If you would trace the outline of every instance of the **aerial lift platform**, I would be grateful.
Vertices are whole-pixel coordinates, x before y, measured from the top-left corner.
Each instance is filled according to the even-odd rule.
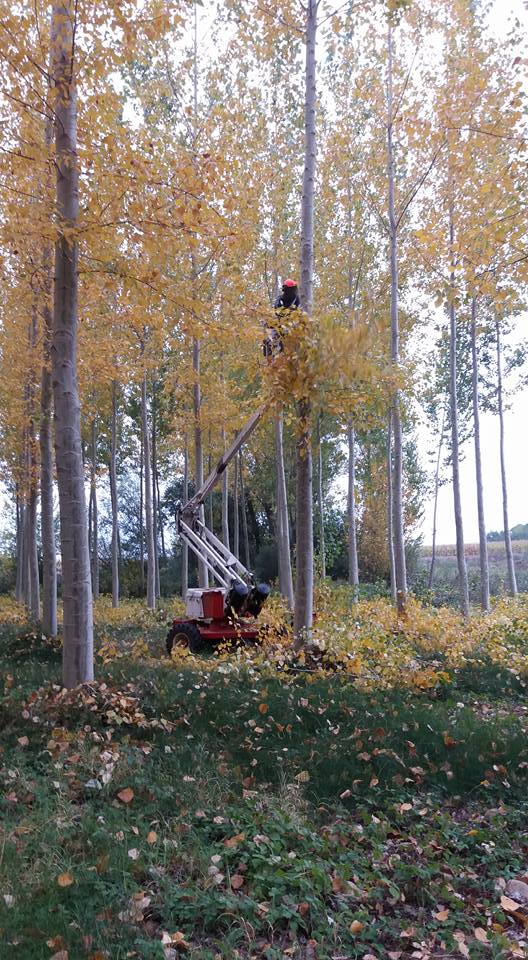
[[[174,619],[166,640],[167,651],[169,655],[175,645],[187,648],[194,654],[206,644],[214,644],[224,641],[246,642],[258,640],[260,629],[256,621],[270,593],[269,584],[256,582],[253,575],[213,532],[209,530],[201,518],[201,509],[206,498],[220,480],[225,470],[255,429],[268,409],[269,404],[265,404],[256,411],[240,431],[201,487],[187,503],[178,505],[176,517],[177,531],[182,540],[211,573],[219,586],[211,588],[191,588],[186,592],[186,616]]]

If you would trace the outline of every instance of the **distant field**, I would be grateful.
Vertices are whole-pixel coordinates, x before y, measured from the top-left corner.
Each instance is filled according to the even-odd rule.
[[[454,557],[456,560],[456,545],[447,545],[443,544],[436,547],[436,557]],[[500,555],[504,555],[505,549],[504,541],[490,541],[488,544],[488,553],[495,556]],[[514,554],[522,555],[528,553],[528,539],[512,541]],[[479,552],[479,543],[465,544],[465,553],[466,557],[478,556]],[[420,556],[424,558],[431,558],[432,549],[432,545],[423,545],[420,550]]]
[[[433,589],[435,603],[458,603],[456,545],[437,545]],[[507,571],[504,541],[488,541],[488,557],[491,595],[495,597],[505,595],[508,591]],[[465,553],[469,582],[470,600],[478,603],[480,592],[479,547],[477,543],[465,544]],[[517,584],[519,592],[528,592],[528,539],[512,541]],[[415,590],[420,582],[427,583],[427,575],[431,560],[432,549],[431,545],[425,545],[420,549],[417,574],[417,583],[413,585]]]

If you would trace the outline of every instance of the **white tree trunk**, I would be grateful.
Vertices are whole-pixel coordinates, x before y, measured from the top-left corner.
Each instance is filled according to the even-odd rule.
[[[355,499],[355,434],[352,419],[348,424],[347,434],[348,444],[348,484],[347,507],[348,533],[348,577],[349,583],[353,588],[353,602],[356,602],[358,594],[359,576],[357,545],[357,533]]]
[[[277,497],[277,518],[276,522],[277,530],[278,554],[279,588],[282,595],[287,601],[290,610],[293,610],[294,602],[293,582],[291,562],[290,537],[284,457],[283,430],[282,414],[276,418],[275,429],[276,467]]]
[[[454,300],[455,278],[454,270],[452,268],[450,282],[450,298],[449,307],[450,329],[449,355],[450,387],[451,452],[456,540],[457,562],[459,583],[460,607],[464,616],[469,616],[469,596],[467,572],[465,557],[462,511],[460,485],[459,452],[458,419],[457,386],[457,337],[456,318]],[[452,252],[454,240],[454,231],[453,212],[451,206],[449,214],[449,229],[450,247]]]
[[[24,504],[20,497],[17,483],[16,496],[16,570],[15,598],[18,603],[22,603],[24,598],[23,583],[24,549],[24,535],[25,521],[24,523],[25,508]]]
[[[201,425],[201,400],[200,369],[201,349],[199,340],[193,338],[193,371],[194,375],[193,396],[194,420],[194,444],[195,492],[201,487],[204,481],[202,432]],[[207,566],[202,560],[198,560],[198,581],[200,587],[208,587],[208,571]],[[204,509],[202,504],[199,515],[201,522],[205,521]]]
[[[153,525],[154,553],[155,583],[155,595],[158,599],[161,595],[160,585],[159,556],[158,520],[159,514],[158,493],[157,470],[157,444],[156,431],[157,427],[156,406],[156,392],[155,385],[153,385],[152,396],[152,503]]]
[[[323,463],[321,433],[321,416],[319,415],[317,422],[317,438],[318,468],[317,475],[318,485],[317,492],[319,520],[319,559],[321,576],[324,580],[326,576],[326,551],[324,521],[325,517],[324,506],[323,475]]]
[[[117,384],[115,379],[112,383],[112,406],[111,439],[110,478],[111,509],[112,521],[111,555],[112,577],[112,605],[115,609],[119,606],[120,598],[119,569],[119,535],[118,512],[117,483]]]
[[[41,528],[43,579],[42,614],[42,624],[44,633],[49,636],[57,636],[57,584],[56,551],[54,522],[53,479],[52,395],[51,368],[50,352],[52,332],[52,252],[50,244],[46,242],[43,253],[43,318],[44,322],[43,341],[43,362],[41,374],[41,405],[40,428],[41,494]],[[48,150],[51,145],[53,137],[52,121],[47,119],[45,125],[45,143]]]
[[[504,532],[509,586],[512,597],[517,595],[517,587],[514,560],[509,523],[505,451],[505,434],[503,400],[502,368],[501,359],[501,343],[499,323],[496,319],[496,345],[497,367],[497,394],[500,431],[500,459],[502,492]]]
[[[397,603],[397,584],[395,566],[394,535],[393,526],[393,453],[392,430],[392,413],[389,413],[387,436],[387,534],[390,580],[391,599],[393,603]]]
[[[98,512],[97,489],[97,434],[96,421],[94,417],[91,427],[91,494],[92,512],[91,517],[92,521],[91,564],[92,586],[93,599],[99,599],[99,567],[98,544]]]
[[[141,407],[142,419],[143,457],[144,473],[145,530],[147,550],[147,607],[153,611],[156,606],[155,579],[155,558],[153,513],[150,446],[147,403],[147,375],[145,371],[142,381]]]
[[[229,513],[229,492],[228,469],[226,468],[222,473],[221,496],[222,539],[225,546],[230,549]],[[222,426],[221,435],[222,442],[224,453],[226,449],[226,443],[225,430]]]
[[[298,405],[298,419],[296,453],[297,480],[296,487],[296,584],[294,618],[295,647],[299,649],[311,632],[313,617],[313,515],[311,427],[312,410],[310,401],[307,396]],[[317,0],[306,0],[305,39],[306,51],[305,74],[304,129],[304,165],[301,210],[301,282],[300,295],[301,307],[310,317],[313,307],[314,244],[313,238],[316,160],[316,69]]]
[[[235,556],[240,557],[240,524],[239,501],[239,453],[235,456],[234,465],[233,490],[233,505],[234,527],[234,552]]]
[[[80,425],[80,407],[77,374],[78,275],[77,271],[78,253],[74,231],[78,221],[78,165],[76,147],[76,105],[74,49],[75,0],[53,3],[51,26],[51,58],[54,92],[57,222],[59,234],[55,247],[55,262],[53,332],[51,352],[54,403],[55,445],[60,514],[63,614],[63,681],[67,688],[93,679],[93,635],[92,598]]]
[[[240,494],[241,500],[242,522],[243,539],[244,543],[245,566],[249,569],[251,565],[249,543],[245,490],[244,480],[243,461],[242,451],[241,449],[239,460]],[[290,570],[290,582],[291,580],[291,568]],[[293,587],[292,589],[292,597],[293,595]]]
[[[442,417],[442,421],[439,442],[435,474],[434,497],[433,522],[432,539],[432,552],[428,580],[428,589],[432,590],[436,557],[437,514],[438,500],[440,481],[440,477],[441,457],[445,430],[446,412],[446,406],[444,406]]]
[[[476,322],[476,315],[477,301],[473,296],[471,308],[471,339],[472,361],[472,395],[474,430],[474,441],[478,519],[479,537],[480,574],[481,582],[481,608],[488,613],[490,606],[489,570],[484,507],[484,502],[480,437],[480,422],[478,380],[478,364]]]
[[[388,34],[388,84],[387,164],[390,259],[390,308],[391,330],[391,359],[397,374],[399,370],[399,300],[398,277],[398,229],[395,207],[395,158],[393,136],[394,113],[393,104],[393,44],[392,29],[389,23]],[[392,461],[392,538],[394,557],[394,573],[396,588],[396,600],[399,612],[403,612],[406,603],[407,583],[404,531],[403,496],[403,446],[400,391],[397,387],[393,394],[392,405],[393,456]]]
[[[188,544],[182,540],[182,567],[181,571],[182,591],[182,600],[186,600],[188,590],[189,568],[189,555]],[[184,457],[183,490],[182,489],[183,505],[189,500],[189,466],[188,445],[187,438],[185,438]]]

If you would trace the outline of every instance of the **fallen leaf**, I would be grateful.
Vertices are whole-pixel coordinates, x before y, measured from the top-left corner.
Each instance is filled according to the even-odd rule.
[[[72,874],[68,872],[65,872],[58,876],[57,883],[60,887],[65,888],[72,885],[74,882],[74,878]]]
[[[128,787],[118,792],[117,796],[120,801],[125,804],[129,804],[134,797],[134,792],[132,788]]]
[[[474,929],[475,938],[479,941],[483,943],[489,943],[487,933],[484,928],[479,927]]]
[[[260,703],[258,709],[259,713],[263,715],[267,713],[268,711],[268,705],[265,703]]]
[[[51,956],[50,960],[69,960],[69,955],[67,950],[61,950]]]
[[[310,775],[308,771],[305,770],[300,772],[293,778],[297,781],[301,783],[305,783],[309,782],[310,778]]]
[[[310,908],[309,904],[304,901],[299,903],[297,908],[300,915],[304,916],[309,912]]]
[[[239,874],[234,874],[231,878],[231,885],[232,889],[237,890],[241,888],[244,883],[244,877]]]
[[[433,914],[434,918],[440,921],[444,921],[448,919],[450,913],[449,909],[445,909],[443,910]]]
[[[146,839],[147,843],[151,845],[156,843],[158,838],[156,832],[152,830],[151,829],[147,835]]]
[[[503,909],[509,912],[513,912],[518,911],[522,909],[521,905],[509,897],[504,895],[501,895],[500,902]]]
[[[350,932],[355,935],[359,933],[363,930],[365,925],[361,922],[357,920],[353,920],[349,926]]]
[[[133,860],[137,860],[139,857],[139,852],[137,848],[133,848],[128,850],[128,857]]]
[[[240,833],[224,840],[224,845],[229,848],[233,848],[239,843],[245,840],[245,833]]]
[[[29,739],[26,735],[22,736],[17,739],[17,742],[21,747],[25,747],[29,745]]]

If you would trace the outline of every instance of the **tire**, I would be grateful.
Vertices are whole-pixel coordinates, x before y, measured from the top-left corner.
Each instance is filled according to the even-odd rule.
[[[199,652],[203,645],[203,639],[197,626],[191,622],[185,623],[173,625],[168,634],[166,640],[166,645],[167,653],[170,657],[173,647],[176,645],[187,649],[194,654]]]

